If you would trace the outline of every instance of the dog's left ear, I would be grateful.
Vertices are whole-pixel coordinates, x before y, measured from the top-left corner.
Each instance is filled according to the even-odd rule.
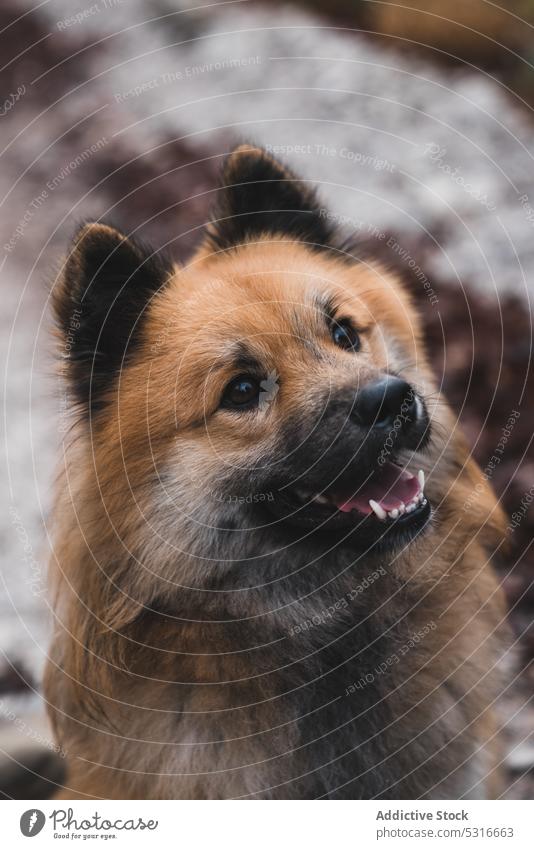
[[[63,339],[61,349],[72,391],[79,402],[88,410],[95,412],[100,409],[108,389],[119,374],[124,363],[136,349],[146,312],[152,300],[162,289],[172,273],[172,264],[162,256],[110,226],[99,223],[88,223],[78,231],[53,292],[53,305],[58,326]]]
[[[326,211],[317,201],[314,191],[263,149],[243,144],[234,150],[227,159],[222,176],[222,182],[208,230],[209,241],[215,249],[227,249],[266,235],[280,235],[304,241],[316,249],[332,247],[333,229],[329,223]]]

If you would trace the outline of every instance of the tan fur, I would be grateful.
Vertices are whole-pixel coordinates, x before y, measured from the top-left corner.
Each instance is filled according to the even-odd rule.
[[[455,418],[438,392],[423,348],[420,321],[405,290],[387,270],[375,264],[351,264],[312,252],[290,239],[266,238],[226,253],[212,254],[203,247],[154,300],[149,311],[142,349],[136,359],[125,367],[105,413],[92,419],[89,437],[81,423],[67,449],[55,513],[54,553],[51,566],[58,621],[45,688],[59,744],[69,753],[70,772],[62,798],[161,798],[238,796],[257,792],[254,780],[240,765],[279,757],[295,747],[294,728],[269,700],[269,678],[250,679],[250,658],[231,653],[222,627],[140,617],[156,601],[171,610],[183,587],[202,587],[207,572],[229,570],[228,564],[202,560],[216,531],[209,528],[213,493],[217,493],[221,469],[260,460],[273,448],[280,426],[296,409],[311,406],[318,387],[365,383],[386,367],[401,371],[426,398],[434,428],[431,450],[418,461],[427,474],[429,497],[439,510],[439,526],[400,552],[390,567],[403,589],[402,611],[408,609],[411,632],[433,620],[439,627],[390,674],[397,715],[411,710],[408,737],[450,708],[449,733],[474,735],[485,754],[479,758],[485,795],[498,793],[494,770],[499,760],[491,704],[498,691],[498,679],[492,671],[504,609],[487,556],[501,543],[502,514],[459,433]],[[218,399],[230,376],[226,352],[243,336],[281,376],[278,401],[244,423],[218,413]],[[332,294],[339,300],[342,314],[353,317],[364,342],[357,363],[333,345],[312,302],[314,293]],[[197,746],[213,732],[203,713],[233,709],[218,731],[220,744]],[[163,682],[200,682],[186,706],[180,705],[180,689]],[[460,706],[448,702],[440,683],[445,679],[464,696]],[[287,614],[294,622],[313,609],[313,597]],[[399,597],[390,596],[377,616],[400,607]],[[176,738],[175,714],[185,708],[188,712]],[[225,775],[217,775],[219,747],[224,748]],[[241,597],[228,602],[238,617],[243,614]],[[209,593],[206,619],[217,619]],[[230,690],[224,681],[244,679]],[[257,702],[253,711],[234,709]]]

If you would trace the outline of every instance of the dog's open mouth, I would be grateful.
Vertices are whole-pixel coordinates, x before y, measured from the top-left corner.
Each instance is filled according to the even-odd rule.
[[[410,513],[425,505],[424,486],[425,482],[424,473],[421,469],[416,476],[388,461],[370,476],[369,480],[360,487],[357,492],[347,498],[347,493],[326,492],[312,496],[312,501],[321,505],[330,504],[343,513],[355,513],[365,516],[373,514],[381,521],[393,520]]]
[[[421,469],[415,474],[391,461],[387,461],[370,473],[359,485],[337,487],[336,483],[320,491],[314,491],[303,483],[281,489],[273,505],[276,514],[290,523],[309,528],[315,527],[326,530],[354,528],[355,534],[368,542],[370,537],[391,537],[397,530],[412,535],[425,525],[431,511],[429,500],[425,494],[425,475]]]

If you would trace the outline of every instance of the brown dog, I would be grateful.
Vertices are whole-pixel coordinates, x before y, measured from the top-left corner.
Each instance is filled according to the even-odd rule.
[[[488,559],[501,537],[502,518],[496,501],[469,453],[426,362],[419,320],[407,292],[388,270],[343,251],[312,192],[265,152],[245,145],[228,157],[214,218],[203,244],[185,268],[175,267],[105,224],[88,224],[78,234],[54,295],[61,335],[68,340],[67,376],[78,414],[57,505],[53,569],[58,624],[45,684],[57,738],[69,757],[69,773],[63,797],[163,798],[479,798],[497,793],[499,753],[492,705],[501,685],[497,670],[503,653],[502,602]]]

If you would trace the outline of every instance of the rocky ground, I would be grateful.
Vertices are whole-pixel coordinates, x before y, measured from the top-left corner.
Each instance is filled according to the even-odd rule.
[[[509,513],[521,517],[511,534],[512,550],[499,565],[520,644],[518,685],[505,697],[511,796],[531,798],[534,757],[531,659],[534,653],[534,559],[530,549],[534,528],[534,509],[521,506],[534,483],[534,457],[531,446],[534,398],[530,299],[534,293],[534,120],[528,109],[492,74],[462,65],[439,65],[411,52],[404,41],[391,45],[304,10],[235,0],[185,12],[195,3],[98,0],[93,4],[60,0],[37,5],[17,0],[4,0],[0,9],[1,89],[7,99],[1,107],[0,237],[2,388],[5,433],[0,491],[4,509],[0,515],[0,748],[8,752],[0,766],[8,793],[15,794],[12,762],[37,745],[45,755],[51,747],[38,691],[52,617],[46,601],[43,558],[55,458],[61,444],[61,388],[53,376],[47,291],[73,227],[84,218],[105,216],[183,258],[195,242],[206,212],[220,159],[238,139],[253,139],[273,148],[317,187],[348,233],[355,232],[406,277],[424,314],[434,366],[482,465],[486,467],[513,412],[517,411],[500,465],[490,476]]]

